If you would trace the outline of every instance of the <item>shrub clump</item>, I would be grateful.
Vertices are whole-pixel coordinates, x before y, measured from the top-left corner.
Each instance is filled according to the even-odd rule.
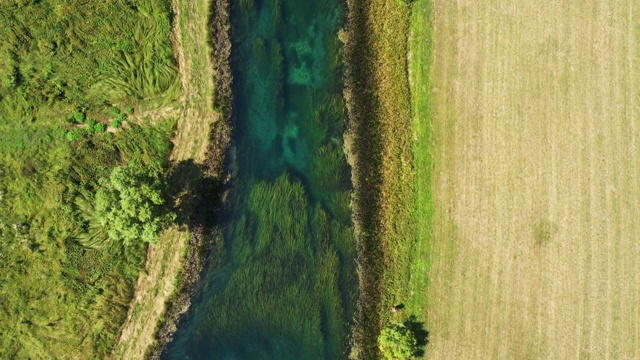
[[[96,216],[106,231],[110,240],[122,242],[126,246],[131,245],[135,241],[140,240],[150,243],[155,243],[164,225],[175,219],[175,214],[166,211],[161,182],[158,173],[151,171],[146,171],[135,166],[115,167],[108,180],[102,180],[102,188],[96,192],[95,201]]]
[[[116,129],[121,127],[123,122],[127,119],[127,117],[126,115],[121,113],[116,118],[111,121],[111,126]]]
[[[85,115],[83,112],[77,111],[79,112],[75,112],[72,118],[72,121],[75,123],[79,124],[84,123],[85,119]]]
[[[106,125],[103,123],[96,123],[94,127],[94,132],[97,133],[104,133],[107,129]]]
[[[380,351],[384,358],[388,360],[400,360],[411,359],[418,350],[417,341],[413,332],[405,326],[401,324],[393,324],[383,328],[378,339],[378,343]]]

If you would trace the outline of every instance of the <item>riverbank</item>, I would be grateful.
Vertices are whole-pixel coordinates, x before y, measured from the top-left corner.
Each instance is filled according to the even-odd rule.
[[[420,329],[425,325],[426,281],[418,273],[426,273],[428,266],[426,257],[422,252],[429,239],[428,231],[431,211],[429,169],[429,140],[428,78],[430,52],[412,41],[418,36],[424,36],[421,14],[411,17],[411,9],[428,9],[429,1],[423,0],[409,4],[402,2],[348,0],[349,19],[345,35],[346,46],[345,59],[347,66],[345,96],[349,107],[350,126],[346,148],[352,168],[355,191],[353,205],[359,248],[359,271],[361,292],[353,334],[354,344],[351,357],[357,359],[378,358],[377,337],[385,323],[412,320]],[[389,311],[396,305],[403,305],[403,310],[397,313]],[[409,48],[414,58],[409,62]],[[410,28],[414,34],[409,43]]]
[[[345,136],[344,146],[351,168],[355,194],[352,198],[352,208],[358,247],[360,294],[353,329],[351,357],[367,359],[378,356],[377,337],[383,325],[389,321],[401,322],[413,315],[418,323],[426,320],[426,261],[422,251],[428,246],[431,205],[429,143],[428,65],[430,60],[430,47],[425,48],[419,40],[430,35],[430,27],[423,27],[428,23],[416,10],[430,12],[430,1],[420,0],[410,6],[401,2],[348,0],[348,24],[340,36],[345,45],[344,52],[346,68],[345,94],[351,124]],[[203,41],[193,36],[189,40],[193,49],[183,43],[182,33],[204,31],[191,23],[210,11],[192,7],[179,0],[173,3],[176,10],[176,37],[183,87],[192,89],[193,96],[185,96],[182,119],[192,118],[179,124],[176,142],[185,146],[176,146],[173,160],[193,160],[207,177],[221,180],[222,162],[208,163],[204,159],[222,159],[228,142],[229,129],[225,125],[211,133],[212,144],[208,151],[203,136],[210,133],[207,129],[197,131],[188,124],[216,126],[228,123],[226,118],[231,111],[230,74],[227,61],[230,50],[228,35],[228,14],[219,10],[228,7],[227,1],[216,1],[211,22],[216,28],[212,37],[215,54],[204,61],[190,58]],[[139,328],[142,323],[147,330],[139,331],[134,339],[122,337],[116,355],[136,354],[156,358],[171,338],[180,315],[188,308],[192,289],[202,268],[202,252],[204,228],[194,232],[173,229],[165,236],[174,238],[164,243],[167,247],[150,249],[147,265],[146,286],[137,287],[136,299],[123,331]],[[387,311],[396,304],[405,304],[406,308],[399,315]],[[156,281],[160,279],[180,286],[158,289]],[[202,78],[218,79],[202,90],[194,87],[203,85]],[[223,109],[224,121],[215,120],[220,116],[214,109]],[[216,14],[224,14],[226,18],[216,18]],[[171,305],[166,310],[163,305],[169,301]],[[163,324],[155,331],[157,323]],[[151,323],[154,331],[148,331]],[[202,212],[195,217],[207,215]]]
[[[175,16],[174,47],[178,61],[183,93],[179,120],[173,142],[174,146],[171,156],[172,165],[168,178],[180,215],[179,224],[165,231],[155,246],[149,248],[144,273],[140,275],[135,287],[135,293],[117,345],[114,349],[112,358],[157,358],[163,346],[170,341],[179,315],[188,309],[191,291],[201,271],[204,261],[205,247],[213,245],[214,232],[206,227],[207,219],[211,215],[219,197],[223,176],[224,155],[229,142],[230,131],[228,117],[231,105],[230,94],[231,75],[228,64],[230,45],[228,37],[228,2],[224,0],[214,2],[175,0],[173,6]]]

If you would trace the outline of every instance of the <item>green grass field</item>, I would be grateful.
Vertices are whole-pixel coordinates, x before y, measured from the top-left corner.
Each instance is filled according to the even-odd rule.
[[[418,0],[411,3],[409,12],[397,12],[403,16],[393,22],[398,35],[386,38],[397,40],[385,42],[381,63],[401,62],[403,56],[408,57],[407,68],[398,67],[398,77],[402,71],[408,72],[409,105],[411,113],[404,116],[405,110],[398,107],[407,106],[406,89],[392,87],[385,96],[392,96],[387,105],[381,109],[389,113],[404,114],[396,117],[384,116],[390,120],[387,125],[387,157],[384,161],[389,167],[384,178],[381,192],[387,205],[382,207],[385,218],[389,219],[383,241],[385,249],[385,270],[382,301],[383,324],[411,322],[419,329],[426,329],[427,307],[428,303],[427,294],[429,262],[429,247],[432,239],[431,224],[433,213],[432,187],[431,180],[430,87],[429,82],[432,46],[431,21],[432,4],[430,0]],[[399,306],[401,310],[394,312],[390,311],[393,306]],[[421,338],[418,342],[423,346],[425,339]]]
[[[125,1],[88,2],[68,1],[28,1],[6,2],[0,5],[0,160],[0,268],[0,322],[4,326],[0,342],[0,358],[101,358],[109,352],[117,336],[133,291],[133,284],[144,262],[146,245],[96,250],[80,245],[88,227],[80,205],[85,198],[92,199],[100,179],[108,176],[113,167],[135,161],[144,166],[162,170],[168,160],[175,121],[168,119],[157,122],[153,127],[143,121],[130,121],[140,112],[173,102],[179,95],[178,77],[169,39],[171,29],[170,3],[158,0],[140,1],[134,5]]]
[[[432,32],[432,0],[419,0],[413,3],[410,21],[410,32],[408,45],[410,82],[412,103],[412,145],[414,180],[413,228],[414,233],[413,244],[409,258],[410,268],[410,275],[405,304],[422,322],[426,321],[426,309],[428,302],[426,289],[428,285],[429,255],[428,251],[432,238],[431,224],[433,213],[431,139],[431,118],[430,75],[433,37]]]

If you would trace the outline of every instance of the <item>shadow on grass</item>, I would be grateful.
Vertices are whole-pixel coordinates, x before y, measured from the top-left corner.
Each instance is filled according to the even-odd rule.
[[[207,175],[205,165],[196,163],[191,159],[172,164],[167,180],[169,187],[169,196],[173,209],[177,216],[176,223],[181,226],[185,226],[191,230],[196,229],[206,229],[215,224],[215,217],[221,201],[221,189],[223,185],[221,179]]]
[[[420,358],[424,356],[425,352],[425,348],[428,343],[429,332],[424,328],[424,322],[417,321],[417,317],[415,315],[411,315],[407,320],[403,322],[404,326],[410,330],[414,335],[417,342],[417,346],[418,350],[413,355]]]

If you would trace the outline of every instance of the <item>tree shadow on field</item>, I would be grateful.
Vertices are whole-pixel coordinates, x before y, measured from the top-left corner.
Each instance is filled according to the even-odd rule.
[[[414,335],[416,339],[417,345],[418,350],[414,354],[414,356],[419,357],[423,357],[425,353],[425,348],[428,343],[429,332],[424,328],[424,322],[417,321],[417,317],[415,315],[411,315],[408,319],[403,322],[404,326],[408,328]]]
[[[169,173],[166,180],[169,186],[168,192],[171,205],[176,215],[176,223],[181,226],[186,226],[191,230],[198,228],[205,229],[213,226],[217,209],[220,207],[222,180],[206,174],[205,165],[196,163],[190,159],[171,164]]]

